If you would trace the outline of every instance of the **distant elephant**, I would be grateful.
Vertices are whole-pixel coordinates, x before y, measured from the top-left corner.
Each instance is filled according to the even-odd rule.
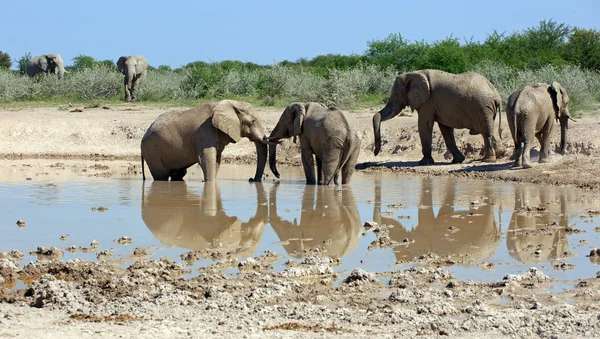
[[[484,188],[484,193],[490,200],[485,204],[461,208],[456,198],[456,182],[452,179],[435,179],[435,181],[444,181],[444,193],[436,216],[434,212],[437,208],[433,206],[434,186],[434,179],[425,177],[421,179],[420,196],[416,222],[408,219],[403,224],[396,218],[381,217],[381,207],[383,203],[381,197],[381,189],[382,185],[380,179],[375,179],[375,199],[373,220],[378,223],[394,226],[389,229],[389,238],[401,245],[394,247],[396,261],[410,261],[417,257],[432,253],[442,257],[451,256],[458,256],[473,259],[487,259],[494,255],[501,241],[502,235],[499,223],[497,226],[494,215],[492,191]],[[412,241],[405,242],[406,238]],[[410,228],[405,226],[412,224]]]
[[[117,64],[118,68],[124,76],[124,81],[125,101],[136,101],[136,92],[145,76],[148,64],[144,56],[122,56],[118,59]]]
[[[63,60],[60,54],[44,54],[44,55],[33,57],[28,61],[26,69],[27,74],[29,77],[33,77],[38,74],[42,73],[46,74],[55,73],[57,74],[59,80],[62,79],[64,73],[67,73],[64,68]]]
[[[539,162],[544,163],[548,161],[550,150],[550,138],[555,120],[560,121],[561,129],[560,153],[564,153],[569,119],[573,120],[570,115],[568,106],[569,98],[565,89],[558,82],[554,82],[550,85],[543,83],[539,83],[533,86],[527,86],[511,94],[508,100],[506,111],[507,119],[515,145],[515,151],[511,158],[515,160],[514,167],[531,168],[530,152],[534,136],[539,140],[541,146]]]
[[[553,188],[544,186],[532,187],[536,191],[540,190],[534,194],[522,185],[515,185],[515,202],[514,211],[509,224],[506,241],[510,256],[526,264],[546,262],[547,260],[563,257],[564,253],[568,248],[568,242],[566,229],[569,225],[567,202],[564,191],[560,190],[558,195],[552,192]],[[528,211],[528,205],[534,208]],[[544,209],[539,211],[537,206]],[[557,225],[551,225],[556,221]]]
[[[194,250],[216,249],[225,253],[232,252],[239,258],[253,255],[260,242],[268,216],[267,197],[264,188],[261,183],[255,183],[257,198],[255,215],[246,222],[242,222],[238,217],[227,215],[223,208],[220,192],[216,182],[210,182],[204,183],[202,197],[188,189],[185,182],[152,182],[149,192],[142,194],[141,212],[143,221],[156,238],[163,244]]]
[[[276,142],[283,138],[293,137],[295,143],[298,136],[300,140],[302,162],[307,184],[313,185],[317,183],[327,185],[333,180],[337,186],[340,170],[342,175],[342,184],[348,184],[353,174],[360,150],[361,141],[360,128],[358,122],[354,116],[337,108],[328,108],[318,103],[291,103],[285,110],[268,138],[269,142]],[[269,148],[269,163],[274,174],[279,178],[276,166],[276,145]],[[317,180],[315,180],[314,165],[314,157],[316,157],[317,171]]]
[[[484,162],[495,162],[497,157],[503,156],[505,151],[499,135],[494,128],[494,121],[497,114],[501,123],[501,97],[493,85],[482,75],[472,72],[453,74],[437,70],[419,70],[397,76],[392,88],[390,98],[386,106],[373,116],[374,137],[375,143],[374,154],[377,155],[381,149],[381,142],[380,123],[396,116],[407,106],[418,111],[418,129],[421,142],[423,157],[419,162],[420,165],[429,165],[434,163],[432,156],[432,136],[434,122],[437,122],[448,150],[453,156],[453,163],[462,163],[465,157],[457,147],[454,135],[454,129],[469,129],[471,135],[482,134],[484,141]]]
[[[272,227],[281,241],[288,254],[295,257],[301,257],[305,255],[304,251],[317,248],[326,250],[324,255],[341,258],[355,250],[358,245],[362,230],[360,217],[354,196],[349,186],[338,191],[333,187],[305,185],[301,205],[301,214],[299,223],[295,218],[293,222],[285,220],[277,213],[277,196],[283,196],[277,183],[271,188],[270,195],[269,220]]]
[[[185,111],[163,113],[153,122],[144,135],[141,142],[142,175],[145,181],[144,160],[146,161],[154,180],[183,180],[188,168],[196,163],[200,165],[206,182],[215,181],[220,164],[222,151],[230,143],[237,143],[243,136],[255,142],[257,155],[257,169],[253,181],[261,181],[266,163],[268,151],[263,128],[252,105],[245,102],[229,100],[224,100],[217,102],[205,103]]]

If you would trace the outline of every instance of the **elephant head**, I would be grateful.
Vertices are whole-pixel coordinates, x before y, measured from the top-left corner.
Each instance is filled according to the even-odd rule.
[[[117,60],[117,65],[119,70],[126,78],[126,82],[131,86],[133,79],[136,74],[143,74],[148,69],[148,64],[144,56],[122,56]]]
[[[64,73],[68,73],[64,68],[63,60],[60,54],[45,54],[40,56],[31,58],[28,63],[27,72],[29,76],[33,76],[39,73],[46,73],[44,74],[57,73],[58,79],[62,79]]]
[[[556,120],[560,122],[561,132],[560,153],[564,153],[566,145],[566,141],[568,125],[568,121],[569,119],[573,120],[570,115],[568,106],[569,102],[569,97],[565,89],[557,82],[553,82],[548,88],[548,91],[552,99],[553,105],[555,112],[555,116]]]
[[[428,79],[422,73],[416,72],[409,72],[397,76],[392,88],[390,97],[385,107],[373,116],[373,125],[375,145],[374,154],[378,155],[381,149],[381,137],[380,128],[381,122],[391,119],[400,113],[406,106],[410,106],[413,111],[417,109],[430,98],[430,87]]]
[[[222,100],[213,107],[212,122],[213,126],[228,136],[231,142],[236,143],[244,136],[255,143],[257,155],[257,167],[255,175],[252,181],[261,181],[267,159],[267,143],[265,140],[265,134],[262,126],[252,105],[245,102],[230,100]]]
[[[292,103],[285,109],[276,125],[270,135],[267,139],[270,143],[269,154],[269,163],[271,170],[276,177],[280,176],[276,167],[276,142],[280,141],[281,139],[293,137],[293,142],[296,143],[297,137],[302,134],[302,128],[305,117],[310,114],[316,109],[328,108],[320,103],[312,102],[308,103]]]
[[[209,249],[221,252],[234,252],[236,257],[245,257],[253,255],[260,241],[268,216],[267,197],[263,186],[259,183],[253,184],[256,189],[257,199],[256,214],[245,223],[237,217],[227,215],[223,209],[220,191],[215,182],[205,182],[201,196],[189,190],[184,181],[154,181],[147,193],[142,192],[142,218],[147,227],[160,242],[166,245],[194,250],[202,250]]]

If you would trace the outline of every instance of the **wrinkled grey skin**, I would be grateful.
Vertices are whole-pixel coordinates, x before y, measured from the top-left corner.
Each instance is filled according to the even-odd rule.
[[[33,57],[27,62],[26,72],[29,77],[33,77],[38,74],[49,74],[53,73],[57,74],[59,80],[62,79],[65,72],[64,65],[62,58],[60,54],[44,54],[44,55]]]
[[[511,158],[514,162],[515,167],[531,168],[530,151],[535,136],[541,144],[539,162],[544,163],[548,161],[550,150],[550,138],[555,120],[560,122],[561,128],[561,136],[560,153],[564,153],[569,119],[571,119],[568,106],[569,98],[565,89],[558,82],[554,82],[550,85],[546,83],[539,83],[533,86],[527,86],[515,92],[509,97],[506,110],[507,119],[515,145],[515,150]]]
[[[229,100],[225,100],[217,102],[205,103],[186,111],[162,113],[149,127],[142,139],[141,147],[142,172],[145,181],[145,176],[143,164],[145,159],[154,180],[183,180],[188,168],[196,163],[200,165],[206,182],[215,181],[220,164],[222,151],[230,143],[236,143],[244,136],[255,143],[257,154],[257,167],[255,175],[251,181],[261,181],[267,157],[267,145],[264,140],[266,137],[261,124],[252,105],[245,102]]]
[[[223,206],[220,192],[217,182],[208,182],[203,184],[201,196],[188,188],[185,182],[165,182],[153,181],[149,190],[145,192],[143,185],[141,209],[142,218],[147,227],[160,242],[166,245],[179,247],[199,251],[207,249],[219,251],[223,253],[232,252],[236,258],[252,256],[259,244],[268,218],[267,195],[262,183],[253,183],[256,190],[257,201],[255,215],[245,222],[235,215],[228,215]]]
[[[302,161],[307,184],[319,184],[328,185],[333,180],[337,186],[340,171],[342,175],[342,184],[348,184],[353,174],[360,150],[361,138],[358,121],[350,114],[335,108],[328,108],[318,103],[293,103],[286,108],[268,139],[271,142],[276,142],[284,138],[294,137],[294,143],[299,136],[300,141]],[[276,146],[271,146],[269,150],[269,163],[272,171],[277,177],[276,160]],[[314,157],[316,157],[317,169],[317,176],[315,180]]]
[[[380,123],[396,116],[407,106],[418,112],[418,127],[422,148],[423,157],[420,161],[419,165],[427,165],[435,163],[432,157],[432,136],[434,122],[437,122],[448,150],[453,156],[453,163],[462,163],[465,158],[461,151],[457,147],[454,135],[454,129],[468,128],[471,134],[483,134],[485,148],[483,162],[495,162],[497,158],[503,156],[505,151],[500,138],[500,133],[494,129],[494,121],[497,114],[501,120],[500,110],[501,104],[501,98],[499,93],[487,79],[478,73],[470,72],[459,74],[452,74],[437,70],[420,70],[399,75],[393,85],[390,98],[386,106],[373,116],[373,124],[375,144],[374,152],[375,156],[380,152],[381,146]]]
[[[136,92],[145,76],[148,64],[144,56],[121,56],[117,62],[118,69],[124,76],[125,101],[136,101]]]

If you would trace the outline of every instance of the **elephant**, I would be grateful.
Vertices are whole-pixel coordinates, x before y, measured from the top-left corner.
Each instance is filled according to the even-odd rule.
[[[220,191],[216,182],[205,182],[201,196],[190,190],[184,182],[164,182],[156,181],[151,184],[149,192],[143,192],[141,207],[142,218],[147,227],[160,242],[166,245],[195,250],[215,249],[224,253],[231,252],[239,258],[253,255],[260,242],[268,217],[267,196],[262,183],[253,183],[257,197],[257,203],[255,215],[246,222],[242,222],[238,217],[227,215],[223,208]]]
[[[340,170],[342,175],[342,185],[350,183],[360,151],[361,139],[359,123],[354,116],[335,107],[330,108],[315,102],[307,103],[292,103],[285,109],[276,125],[267,140],[271,142],[277,142],[284,138],[293,137],[294,144],[299,136],[300,143],[302,162],[307,184],[312,185],[317,184],[329,185],[332,179],[337,186]],[[276,167],[276,144],[269,148],[269,162],[272,172],[279,178],[279,173]],[[317,171],[317,180],[315,180],[314,167],[314,157],[316,157]]]
[[[410,106],[412,110],[418,112],[418,129],[422,148],[423,158],[419,161],[419,165],[430,165],[435,163],[432,157],[432,136],[434,122],[437,122],[448,150],[453,156],[453,163],[462,163],[466,157],[457,147],[454,135],[454,129],[468,128],[471,135],[482,134],[485,147],[482,162],[495,162],[498,157],[502,157],[505,151],[500,138],[501,132],[499,126],[497,135],[494,128],[494,119],[498,114],[501,125],[501,96],[491,83],[483,75],[473,72],[469,72],[458,74],[452,74],[437,70],[419,70],[398,75],[395,80],[391,91],[391,95],[385,107],[373,116],[374,143],[374,154],[378,155],[381,149],[381,142],[380,123],[398,115],[406,106]]]
[[[563,253],[568,250],[568,241],[565,228],[569,226],[567,202],[564,190],[557,195],[551,191],[550,187],[540,187],[536,198],[532,192],[522,185],[515,185],[515,203],[514,211],[509,224],[506,242],[508,251],[511,257],[526,264],[537,263],[542,263],[548,260],[563,257]],[[528,210],[527,206],[535,206],[537,202],[543,210],[534,209]],[[553,225],[555,220],[557,224]],[[553,218],[557,216],[557,220]]]
[[[404,226],[397,218],[381,216],[381,189],[382,185],[380,177],[375,179],[375,200],[373,216],[373,220],[379,224],[392,225],[393,227],[389,229],[389,238],[402,245],[395,246],[395,255],[398,262],[407,261],[432,253],[441,256],[455,256],[466,257],[470,259],[484,259],[492,257],[499,246],[502,236],[500,224],[496,224],[492,197],[493,193],[490,189],[484,188],[484,194],[491,200],[486,204],[479,206],[471,206],[467,209],[457,207],[456,193],[458,189],[454,180],[450,179],[439,179],[435,181],[443,180],[444,194],[436,217],[434,212],[433,199],[435,183],[434,179],[425,177],[421,179],[419,203],[416,225],[409,227]],[[405,239],[414,240],[414,243],[406,242]],[[451,225],[455,230],[450,230]]]
[[[148,67],[148,64],[144,56],[121,56],[117,62],[118,69],[124,76],[124,81],[125,101],[132,102],[136,100],[136,92],[144,78]]]
[[[141,141],[142,177],[145,181],[144,161],[146,161],[154,180],[183,180],[188,168],[197,162],[201,166],[205,182],[215,181],[220,164],[222,151],[230,143],[237,143],[243,136],[255,142],[257,155],[257,167],[253,181],[261,181],[268,153],[265,133],[254,109],[251,104],[245,102],[229,100],[205,103],[185,111],[167,112],[158,116],[145,133]]]
[[[560,153],[564,153],[569,119],[574,121],[570,115],[568,106],[569,102],[569,97],[565,89],[557,81],[551,84],[539,83],[533,86],[527,86],[511,94],[508,100],[506,111],[507,119],[516,149],[510,159],[514,161],[514,167],[531,168],[530,152],[534,135],[539,141],[541,146],[539,163],[547,163],[550,152],[550,136],[552,132],[555,120],[560,121],[561,131]]]
[[[339,192],[333,187],[309,185],[305,186],[302,197],[301,214],[299,224],[295,218],[293,222],[285,220],[277,213],[277,199],[279,184],[272,185],[270,193],[269,222],[279,238],[288,254],[294,257],[302,257],[306,255],[306,251],[317,248],[324,249],[327,256],[342,258],[355,250],[358,245],[361,234],[361,222],[354,196],[349,185]]]
[[[27,64],[26,72],[29,77],[33,77],[38,74],[42,73],[46,74],[55,73],[57,74],[59,80],[63,78],[64,73],[68,73],[64,68],[63,60],[60,54],[46,54],[30,58]]]

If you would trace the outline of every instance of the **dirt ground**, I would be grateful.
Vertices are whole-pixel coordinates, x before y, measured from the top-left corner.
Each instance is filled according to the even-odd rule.
[[[357,269],[341,282],[332,268],[340,262],[315,256],[288,262],[283,272],[269,272],[270,264],[280,256],[270,252],[241,261],[227,256],[200,271],[194,278],[182,278],[189,269],[168,259],[148,262],[142,255],[125,262],[107,260],[99,262],[44,260],[22,265],[23,253],[0,253],[0,337],[78,338],[83,337],[242,337],[246,338],[349,337],[479,337],[493,335],[497,337],[600,337],[600,271],[594,277],[561,283],[566,287],[557,292],[548,292],[548,286],[553,283],[543,272],[534,268],[522,275],[508,275],[503,280],[486,283],[459,280],[443,267],[449,264],[446,258],[427,258],[417,267],[377,275]],[[531,170],[511,169],[507,157],[494,164],[477,162],[483,144],[480,136],[471,136],[465,131],[457,131],[456,138],[467,159],[464,164],[450,166],[439,130],[434,131],[434,166],[420,167],[415,164],[421,157],[415,114],[408,113],[382,124],[383,152],[376,158],[372,152],[373,140],[371,122],[373,110],[354,111],[362,126],[363,142],[358,168],[366,171],[381,170],[424,175],[445,175],[493,180],[529,182],[551,185],[570,185],[587,189],[600,189],[598,170],[600,163],[600,117],[584,117],[571,124],[566,155],[553,155],[549,164],[536,164]],[[70,112],[74,107],[0,109],[1,159],[80,159],[97,161],[100,166],[117,160],[129,162],[128,173],[140,175],[139,146],[142,135],[153,120],[167,109],[132,104]],[[254,161],[254,145],[244,140],[225,149],[224,160],[231,162]],[[298,146],[288,141],[280,146],[279,159],[281,163],[299,165]],[[282,109],[257,108],[268,135],[278,119]],[[508,128],[503,120],[503,139],[509,155],[513,150]],[[11,289],[17,279],[32,283],[25,289]],[[231,268],[238,268],[237,278],[227,277],[224,272]],[[32,174],[17,173],[8,179],[13,182]],[[555,146],[560,134],[556,130],[553,138]],[[211,253],[196,254],[210,257]]]

